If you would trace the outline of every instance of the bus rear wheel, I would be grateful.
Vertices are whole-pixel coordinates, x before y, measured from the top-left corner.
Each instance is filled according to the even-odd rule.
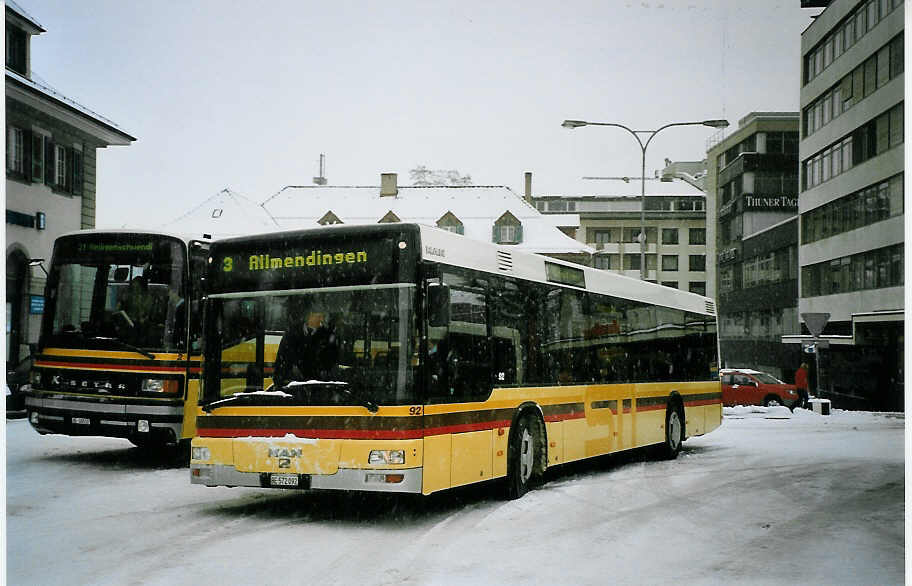
[[[525,415],[518,419],[508,450],[507,498],[516,499],[521,497],[529,490],[537,475],[538,460],[541,456],[539,452],[540,440],[538,436],[538,426],[531,416]]]
[[[663,445],[663,456],[667,459],[674,459],[679,455],[684,438],[684,420],[679,405],[672,404],[667,407],[665,430],[665,441]]]

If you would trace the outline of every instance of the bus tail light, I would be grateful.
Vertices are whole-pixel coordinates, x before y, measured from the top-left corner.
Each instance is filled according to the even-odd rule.
[[[365,480],[369,483],[383,483],[394,484],[403,482],[405,475],[403,474],[367,474]]]
[[[405,450],[372,450],[369,455],[369,459],[368,463],[373,465],[392,464],[405,464]]]
[[[142,392],[147,392],[169,394],[177,394],[179,391],[179,381],[176,379],[143,379],[141,387]]]

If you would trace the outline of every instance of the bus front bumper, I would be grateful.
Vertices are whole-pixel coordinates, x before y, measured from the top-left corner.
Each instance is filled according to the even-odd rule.
[[[283,486],[285,488],[383,492],[410,493],[422,493],[422,468],[398,469],[340,469],[333,475],[297,475],[298,480],[295,486]],[[190,462],[191,484],[198,484],[208,486],[240,486],[270,488],[283,488],[275,483],[269,473],[242,472],[230,465],[199,464]]]
[[[26,397],[25,403],[29,421],[33,428],[41,434],[62,434],[74,436],[100,436],[142,440],[157,438],[170,444],[181,438],[183,411],[182,405],[156,405],[113,403],[63,398],[59,396],[47,397],[34,394]]]

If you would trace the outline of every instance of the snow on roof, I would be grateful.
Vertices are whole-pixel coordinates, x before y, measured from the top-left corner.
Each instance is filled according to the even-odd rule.
[[[491,242],[493,223],[508,211],[523,224],[523,241],[517,248],[540,253],[593,253],[592,249],[561,232],[554,223],[509,188],[502,186],[399,186],[397,195],[380,197],[380,186],[287,186],[261,204],[282,228],[294,229],[316,227],[320,219],[330,211],[345,224],[375,224],[391,211],[402,221],[434,226],[441,217],[450,212],[463,223],[465,237]]]
[[[126,139],[124,144],[137,139],[127,133],[115,123],[54,89],[36,74],[32,72],[32,79],[27,78],[9,69],[5,69],[7,80],[13,80],[46,97],[58,102],[97,123],[109,128]]]
[[[33,17],[13,0],[6,0],[6,8],[36,28],[40,32],[46,32],[46,29]]]
[[[229,189],[225,188],[205,200],[193,209],[160,227],[174,232],[208,234],[215,238],[278,230],[278,225],[262,206],[242,195]]]

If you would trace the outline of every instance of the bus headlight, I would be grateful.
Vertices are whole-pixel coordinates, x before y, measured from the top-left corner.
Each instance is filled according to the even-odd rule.
[[[405,450],[372,450],[369,455],[369,464],[375,465],[382,464],[405,464]]]
[[[201,460],[206,461],[210,460],[211,456],[210,451],[208,447],[195,447],[191,447],[191,459],[196,460]]]
[[[141,388],[142,392],[146,392],[170,394],[177,394],[179,390],[179,381],[176,379],[143,379],[142,381]]]

